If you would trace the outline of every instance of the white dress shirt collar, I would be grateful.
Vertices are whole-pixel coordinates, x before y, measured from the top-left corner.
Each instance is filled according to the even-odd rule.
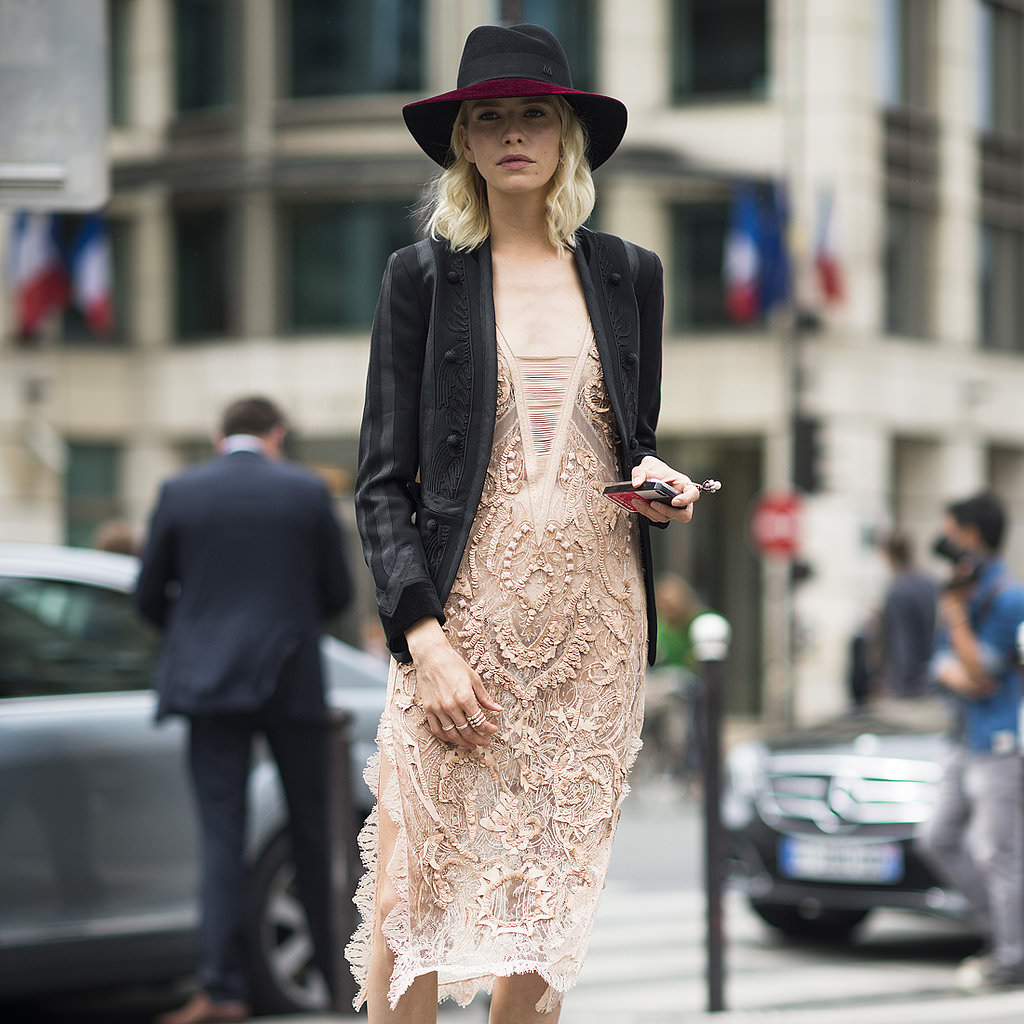
[[[265,454],[265,448],[264,441],[257,436],[248,434],[233,434],[223,439],[219,446],[221,453],[228,454],[244,451]]]

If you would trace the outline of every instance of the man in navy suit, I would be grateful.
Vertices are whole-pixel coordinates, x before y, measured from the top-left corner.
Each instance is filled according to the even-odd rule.
[[[218,457],[165,481],[152,517],[136,591],[137,609],[164,632],[156,681],[158,718],[177,713],[189,721],[188,762],[200,825],[201,991],[181,1009],[162,1016],[159,1024],[190,1024],[245,1020],[250,1014],[242,945],[245,904],[245,814],[251,743],[255,733],[264,733],[277,764],[289,808],[289,827],[299,890],[314,941],[316,963],[330,985],[333,981],[330,924],[329,837],[327,827],[327,742],[319,639],[326,620],[344,608],[352,593],[340,529],[326,487],[318,477],[281,459],[286,426],[282,413],[267,399],[255,397],[236,401],[224,412]]]

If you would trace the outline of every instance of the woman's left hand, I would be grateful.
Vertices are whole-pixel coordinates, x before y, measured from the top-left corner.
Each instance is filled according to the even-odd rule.
[[[640,513],[656,524],[674,521],[689,522],[693,515],[693,504],[699,499],[701,492],[688,476],[673,469],[661,460],[651,456],[645,456],[639,464],[632,469],[631,482],[634,488],[650,479],[660,480],[680,492],[668,503],[659,501],[649,504],[643,504]]]

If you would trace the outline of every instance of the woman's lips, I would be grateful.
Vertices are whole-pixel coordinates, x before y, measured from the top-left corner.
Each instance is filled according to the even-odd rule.
[[[524,167],[534,163],[529,157],[521,154],[512,154],[503,158],[499,161],[499,165],[508,168],[515,169]]]

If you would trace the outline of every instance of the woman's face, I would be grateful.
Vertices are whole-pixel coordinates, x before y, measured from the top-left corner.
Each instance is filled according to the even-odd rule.
[[[518,97],[474,101],[470,104],[466,123],[462,128],[462,137],[466,159],[475,165],[490,190],[511,194],[526,194],[547,187],[557,168],[560,154],[561,124],[554,102],[546,97]]]

